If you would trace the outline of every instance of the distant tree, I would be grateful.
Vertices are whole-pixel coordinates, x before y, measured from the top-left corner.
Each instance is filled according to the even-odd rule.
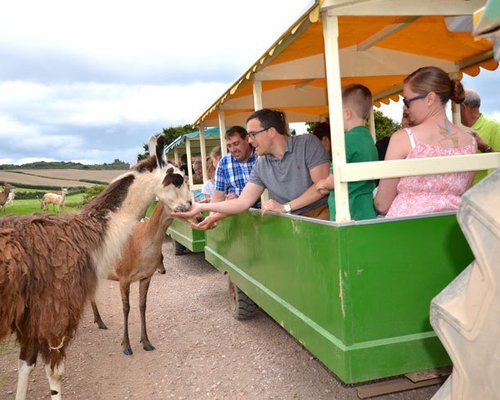
[[[377,141],[386,136],[390,136],[393,133],[401,128],[401,124],[384,115],[381,111],[375,110],[374,116],[375,120],[375,124],[376,136]]]
[[[189,133],[194,131],[191,125],[187,124],[186,125],[174,127],[166,128],[163,129],[162,133],[165,137],[165,144],[168,145],[180,136],[186,133]],[[144,152],[137,155],[137,161],[140,161],[144,159],[149,157],[148,143],[143,145]]]

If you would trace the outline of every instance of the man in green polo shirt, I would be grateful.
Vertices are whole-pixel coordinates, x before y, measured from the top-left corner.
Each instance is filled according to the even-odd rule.
[[[461,121],[464,126],[469,127],[479,135],[481,141],[478,141],[478,150],[481,152],[485,152],[500,151],[500,124],[496,121],[486,118],[480,111],[481,100],[479,94],[472,90],[465,90],[465,101],[460,105],[461,109]],[[490,171],[482,170],[484,171],[477,171],[474,179],[473,184],[477,183],[485,177]]]

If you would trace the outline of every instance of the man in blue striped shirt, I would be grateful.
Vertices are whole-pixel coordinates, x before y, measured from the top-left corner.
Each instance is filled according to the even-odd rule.
[[[225,136],[228,152],[219,162],[217,166],[215,181],[215,192],[211,201],[216,202],[236,198],[240,195],[250,176],[257,159],[257,155],[248,140],[247,131],[242,127],[238,126],[234,126],[226,132]]]

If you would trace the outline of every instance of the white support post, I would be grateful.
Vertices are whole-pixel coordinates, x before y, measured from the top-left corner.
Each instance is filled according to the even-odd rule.
[[[376,141],[376,137],[375,120],[374,109],[372,106],[370,113],[368,121],[368,126],[372,137],[375,143]]]
[[[178,150],[177,146],[174,150],[174,161],[177,167],[178,165],[179,167],[179,157]]]
[[[187,161],[188,177],[189,185],[192,190],[193,187],[193,183],[192,164],[191,143],[190,139],[186,138],[186,151]]]
[[[263,109],[262,92],[262,82],[259,80],[254,80],[253,83],[253,92],[254,106],[254,110],[259,110]],[[269,194],[268,190],[266,189],[261,196],[261,203],[268,201],[270,197]]]
[[[262,82],[259,80],[254,80],[253,83],[253,93],[254,105],[254,109],[255,111],[265,108],[263,107],[262,94]]]
[[[335,123],[330,125],[331,129],[332,157],[334,176],[336,216],[336,222],[345,222],[350,221],[348,190],[348,186],[347,182],[342,182],[342,168],[346,165],[345,146],[345,138],[343,122],[343,115],[339,53],[338,38],[339,34],[338,23],[338,17],[329,15],[328,11],[323,14],[323,33],[324,39],[327,83],[327,87],[329,103],[329,113],[330,121],[335,121]]]
[[[227,154],[227,146],[225,138],[226,127],[225,120],[225,114],[223,110],[219,110],[218,118],[219,122],[220,140],[221,151],[221,155],[223,156]]]
[[[201,124],[199,128],[200,136],[199,134],[200,140],[200,148],[201,156],[202,168],[202,172],[203,182],[204,182],[209,179],[208,178],[207,170],[206,155],[206,151],[205,132],[204,128]]]

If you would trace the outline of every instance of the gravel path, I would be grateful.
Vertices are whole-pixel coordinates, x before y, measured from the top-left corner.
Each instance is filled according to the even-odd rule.
[[[166,241],[164,245],[166,275],[155,274],[149,291],[147,316],[149,338],[157,350],[145,353],[139,342],[140,332],[137,283],[133,285],[131,293],[130,338],[134,354],[128,357],[121,353],[122,312],[118,284],[110,281],[102,281],[98,296],[101,314],[109,329],[105,331],[99,330],[94,323],[89,306],[77,334],[69,349],[63,391],[64,399],[86,400],[91,399],[113,400],[118,399],[313,399],[358,400],[356,388],[343,385],[316,359],[263,312],[259,311],[254,319],[238,322],[230,314],[227,296],[227,282],[225,277],[204,260],[203,254],[189,254],[173,257],[172,242]],[[12,340],[0,344],[0,399],[14,400],[17,375],[17,349]],[[40,363],[32,374],[28,396],[29,400],[50,399],[43,367]],[[439,387],[434,386],[421,389],[377,397],[377,399],[412,400],[429,400]]]

